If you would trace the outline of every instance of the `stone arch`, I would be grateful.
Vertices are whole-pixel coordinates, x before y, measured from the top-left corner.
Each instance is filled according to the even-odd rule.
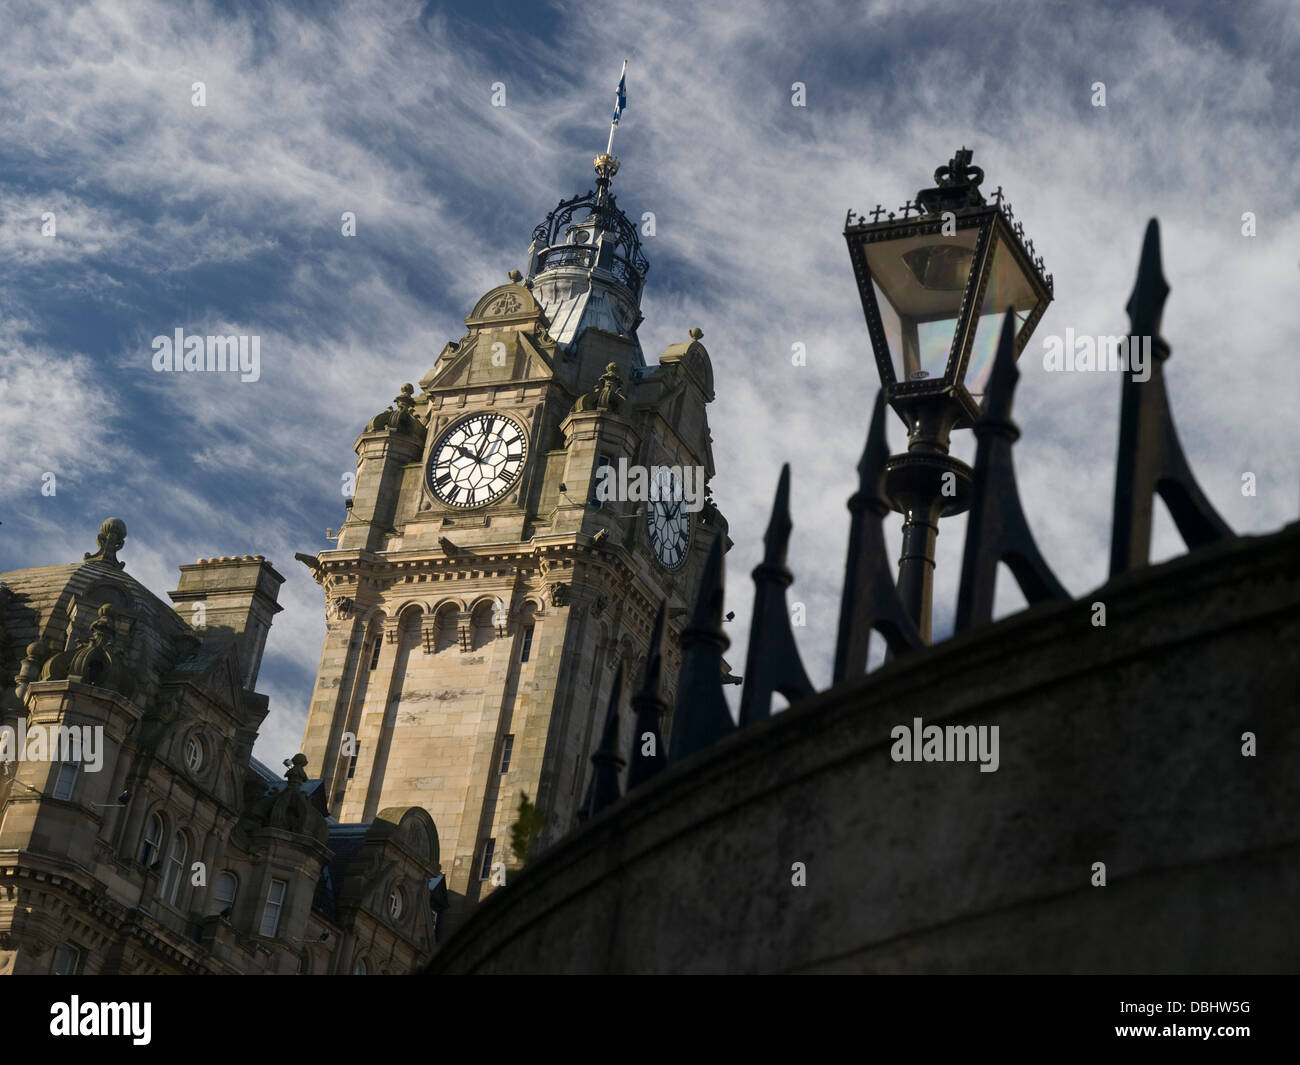
[[[540,317],[541,310],[531,292],[523,285],[512,282],[494,288],[481,297],[465,320],[468,327],[491,321],[514,322]]]
[[[105,581],[98,581],[87,589],[82,597],[82,601],[95,607],[108,603],[115,608],[126,609],[133,609],[135,605],[134,598],[128,594],[127,590],[120,585]]]
[[[434,819],[424,808],[416,806],[403,807],[391,807],[380,810],[366,835],[367,839],[378,839],[396,836],[404,848],[417,858],[433,866],[436,871],[441,871],[439,837]]]
[[[469,618],[472,649],[477,650],[491,643],[496,637],[496,621],[497,617],[496,600],[489,598],[479,599],[471,610]]]
[[[454,650],[459,644],[459,625],[463,610],[462,604],[455,600],[448,600],[439,604],[434,614],[434,654]]]
[[[417,601],[409,601],[397,608],[395,616],[399,642],[409,642],[418,641],[421,628],[426,612],[424,604]]]

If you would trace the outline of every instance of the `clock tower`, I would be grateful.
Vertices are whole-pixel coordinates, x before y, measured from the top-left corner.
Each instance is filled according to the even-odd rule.
[[[300,557],[326,592],[327,633],[302,748],[312,766],[319,766],[331,811],[344,823],[370,821],[385,807],[419,805],[434,817],[454,917],[520,867],[509,842],[524,793],[544,817],[532,854],[575,827],[616,669],[625,666],[622,751],[630,751],[632,719],[626,700],[644,660],[660,601],[667,601],[663,695],[672,706],[682,629],[714,537],[726,535],[726,523],[707,494],[714,467],[705,406],[714,399],[712,367],[698,328],[647,366],[637,336],[647,265],[636,229],[617,206],[609,187],[619,163],[607,152],[596,159],[596,189],[559,204],[534,231],[526,269],[484,294],[467,316],[465,335],[446,344],[416,388],[404,384],[392,405],[369,421],[358,439],[355,489],[335,549]],[[670,713],[660,725],[665,743],[671,731]]]

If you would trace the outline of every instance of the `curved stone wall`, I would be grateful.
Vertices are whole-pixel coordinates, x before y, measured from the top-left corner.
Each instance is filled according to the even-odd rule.
[[[1300,969],[1300,926],[1292,911],[1300,880],[1300,524],[1270,536],[1239,538],[1122,577],[1073,603],[1042,605],[886,665],[871,675],[820,694],[668,770],[555,846],[484,903],[438,952],[429,972],[1279,972]],[[976,763],[895,762],[891,730],[919,718],[926,724],[998,726],[998,769],[982,773]],[[1105,863],[1106,886],[1094,886],[1094,863]],[[1093,603],[1105,604],[1106,626],[1095,626]],[[1258,753],[1242,755],[1246,732],[1254,733]],[[806,886],[793,884],[795,862],[806,869]]]

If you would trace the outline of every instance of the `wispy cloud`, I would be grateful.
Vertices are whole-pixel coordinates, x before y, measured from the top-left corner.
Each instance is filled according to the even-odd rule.
[[[426,371],[476,299],[522,261],[532,225],[558,200],[590,185],[620,59],[629,56],[629,104],[615,147],[625,163],[615,188],[628,215],[656,214],[642,341],[649,359],[700,325],[716,367],[714,495],[731,522],[732,662],[742,662],[754,565],[781,461],[792,462],[796,526],[790,559],[810,623],[798,636],[814,680],[827,682],[854,473],[877,381],[841,234],[845,210],[903,203],[961,143],[1011,199],[1055,277],[1057,297],[1038,332],[1120,332],[1146,218],[1160,216],[1171,295],[1163,329],[1174,349],[1167,375],[1181,434],[1204,489],[1238,531],[1265,531],[1295,518],[1300,475],[1291,439],[1300,385],[1290,346],[1297,324],[1300,217],[1294,195],[1297,18],[1292,4],[1214,5],[1191,17],[1175,6],[915,3],[601,7],[566,3],[495,21],[474,10],[380,3],[296,7],[113,3],[16,5],[0,55],[0,424],[11,460],[0,471],[5,565],[32,565],[72,558],[110,511],[128,520],[139,572],[163,592],[180,563],[211,554],[266,553],[287,577],[263,672],[273,703],[258,754],[275,765],[299,735],[323,634],[319,592],[291,554],[319,550],[342,514],[339,485],[363,422]],[[1017,465],[1029,520],[1064,583],[1078,594],[1105,581],[1119,382],[1105,375],[1044,374],[1036,339],[1022,358]],[[151,337],[175,330],[259,335],[263,373],[256,385],[204,374],[154,374],[149,363]],[[964,522],[954,518],[940,530],[935,615],[950,618]],[[46,469],[66,471],[57,500],[43,500],[33,479]],[[1257,473],[1259,495],[1241,496],[1243,471]],[[357,237],[340,234],[342,212],[356,212]],[[58,236],[40,235],[43,211],[58,218]],[[1095,81],[1106,83],[1107,107],[1090,106]],[[1258,217],[1257,237],[1240,235],[1245,211]],[[495,82],[505,84],[508,107],[490,106]],[[791,106],[793,83],[805,84],[807,107]],[[1157,556],[1181,550],[1164,528]],[[794,343],[806,346],[807,366],[792,365]],[[203,82],[207,106],[193,107],[194,82]]]

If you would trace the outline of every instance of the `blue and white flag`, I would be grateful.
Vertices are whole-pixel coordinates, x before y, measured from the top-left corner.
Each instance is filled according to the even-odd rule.
[[[624,69],[617,87],[616,94],[616,105],[613,114],[612,121],[612,125],[617,126],[626,104],[626,89],[625,85],[626,79],[626,60],[624,64]]]

